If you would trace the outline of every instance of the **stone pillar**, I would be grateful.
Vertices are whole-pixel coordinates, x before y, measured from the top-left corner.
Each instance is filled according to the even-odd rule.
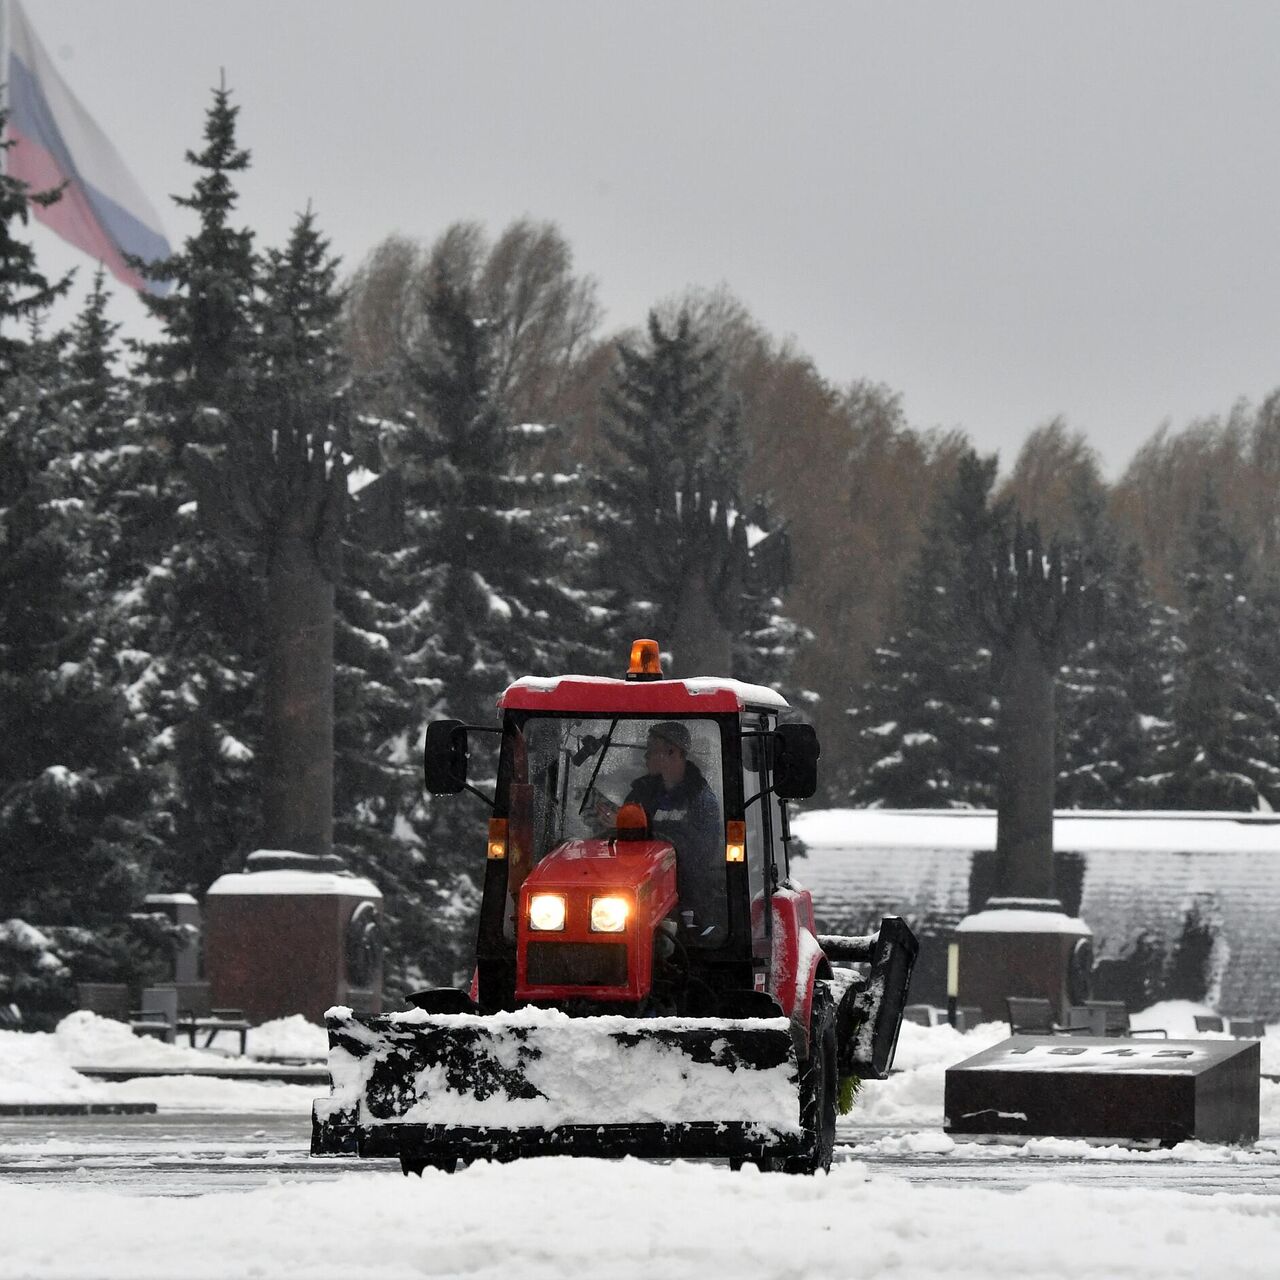
[[[279,538],[272,548],[267,578],[266,643],[264,691],[263,834],[267,846],[323,856],[332,851],[333,803],[334,672],[333,668],[334,588],[308,539],[297,535]]]
[[[997,850],[1001,891],[1010,897],[1052,899],[1055,892],[1053,880],[1053,829],[1055,776],[1055,658],[1047,654],[1030,617],[1020,617],[1012,629],[1001,664],[997,798]]]
[[[221,876],[209,889],[206,899],[206,966],[214,1007],[240,1008],[255,1023],[298,1013],[319,1024],[330,1005],[347,1005],[359,1012],[380,1012],[382,996],[381,893],[371,881],[347,873],[340,858],[316,858],[290,851],[259,851],[248,858],[245,872]]]
[[[185,893],[151,894],[144,898],[144,907],[165,913],[177,925],[187,927],[187,939],[174,957],[173,982],[180,984],[191,984],[200,981],[200,966],[202,915],[199,905],[192,895]]]
[[[983,1020],[1004,1020],[1007,1016],[1006,998],[1013,996],[1049,999],[1056,1022],[1065,1023],[1067,1007],[1087,1001],[1092,960],[1092,931],[1080,918],[1068,917],[1057,899],[990,898],[982,911],[964,917],[955,928],[954,943],[958,949],[958,1005],[981,1007]]]

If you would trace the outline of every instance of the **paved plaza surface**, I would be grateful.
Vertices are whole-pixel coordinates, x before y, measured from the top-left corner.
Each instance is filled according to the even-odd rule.
[[[310,1158],[308,1118],[289,1114],[163,1113],[145,1116],[21,1117],[0,1119],[0,1182],[52,1187],[97,1187],[125,1194],[177,1196],[248,1190],[276,1182],[329,1181],[348,1176],[401,1178],[396,1161]],[[871,1170],[884,1169],[912,1183],[1013,1191],[1048,1182],[1086,1187],[1164,1189],[1203,1194],[1224,1192],[1280,1195],[1280,1142],[1266,1138],[1254,1148],[1239,1149],[1191,1143],[1169,1150],[1105,1148],[1074,1142],[1036,1142],[1015,1146],[986,1143],[951,1143],[941,1129],[899,1129],[844,1123],[839,1128],[836,1164],[863,1163]]]

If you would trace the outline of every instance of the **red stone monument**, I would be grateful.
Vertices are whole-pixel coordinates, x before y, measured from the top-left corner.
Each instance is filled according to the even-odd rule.
[[[956,949],[956,989],[953,993],[959,1006],[981,1008],[983,1021],[1000,1021],[1007,1017],[1006,997],[1042,997],[1050,1001],[1056,1021],[1066,1024],[1068,1007],[1088,1000],[1093,957],[1092,931],[1080,918],[1067,916],[1055,899],[991,899],[982,911],[967,916],[958,923],[952,944]]]
[[[382,894],[371,881],[348,873],[341,859],[278,851],[260,851],[249,856],[244,872],[224,875],[213,883],[206,896],[205,969],[214,1008],[239,1008],[255,1023],[298,1013],[319,1024],[331,1005],[347,1005],[360,1012],[381,1012],[382,964],[381,926]]]

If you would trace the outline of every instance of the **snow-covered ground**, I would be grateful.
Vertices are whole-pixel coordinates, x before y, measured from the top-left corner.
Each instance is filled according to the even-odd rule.
[[[160,1109],[177,1111],[308,1112],[318,1089],[314,1086],[204,1078],[193,1074],[143,1078],[113,1083],[92,1080],[75,1068],[135,1067],[161,1068],[176,1071],[227,1063],[226,1054],[134,1035],[127,1025],[80,1010],[64,1019],[53,1033],[0,1032],[0,1103],[60,1103],[155,1102]],[[322,1059],[328,1049],[325,1030],[296,1016],[255,1027],[249,1034],[247,1064],[257,1056]]]
[[[1215,1275],[1274,1278],[1280,1250],[1280,1197],[1200,1196],[1160,1189],[1120,1191],[1042,1184],[1011,1193],[914,1183],[854,1161],[813,1179],[689,1164],[654,1165],[563,1158],[473,1167],[460,1174],[349,1176],[327,1183],[288,1183],[237,1194],[216,1193],[193,1199],[133,1198],[104,1190],[45,1190],[0,1184],[0,1217],[4,1222],[0,1275],[30,1277],[252,1276],[397,1280],[406,1277],[462,1276],[560,1280],[578,1276],[727,1278],[946,1277],[952,1280],[1004,1277],[1084,1280]]]
[[[1267,1190],[1280,1181],[1280,1086],[1262,1082],[1262,1142],[1249,1151],[1187,1143],[1173,1151],[1124,1151],[1044,1138],[1012,1149],[954,1141],[941,1131],[944,1068],[1005,1037],[1005,1024],[988,1024],[966,1033],[905,1024],[893,1077],[864,1087],[854,1115],[842,1123],[839,1161],[829,1176],[806,1179],[707,1165],[557,1159],[472,1167],[452,1177],[430,1172],[420,1180],[329,1163],[331,1181],[302,1180],[285,1164],[272,1184],[172,1199],[72,1177],[44,1185],[0,1179],[0,1277],[262,1276],[393,1280],[411,1276],[573,1277],[601,1271],[616,1277],[897,1277],[901,1276],[1091,1278],[1277,1275],[1280,1255],[1280,1194],[1193,1194],[1169,1188],[1190,1164],[1242,1171]],[[80,1013],[49,1035],[0,1033],[0,1101],[58,1097],[100,1100],[149,1098],[166,1110],[307,1113],[316,1088],[177,1077],[107,1085],[76,1073],[75,1064],[194,1065],[208,1054],[133,1038],[126,1029]],[[975,1166],[1002,1167],[1042,1167],[1045,1177],[1012,1181],[1009,1192],[973,1185]],[[1164,1006],[1135,1019],[1179,1034],[1190,1029],[1194,1006]],[[1115,1169],[1121,1161],[1127,1170],[1122,1188],[1059,1178],[1066,1168]],[[324,1032],[304,1024],[279,1028],[278,1043],[302,1046]],[[49,1161],[62,1143],[52,1135],[22,1152],[20,1161]],[[1279,1026],[1264,1043],[1263,1071],[1280,1069]],[[912,1172],[912,1161],[929,1162],[925,1180]]]

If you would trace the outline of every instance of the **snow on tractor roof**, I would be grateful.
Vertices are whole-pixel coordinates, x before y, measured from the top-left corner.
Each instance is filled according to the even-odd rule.
[[[789,707],[785,699],[773,689],[728,678],[702,676],[683,679],[631,681],[608,677],[567,675],[550,677],[525,676],[510,684],[496,704],[503,709],[609,713],[710,714],[740,711],[749,707],[783,710]]]
[[[223,874],[207,890],[207,896],[222,895],[255,895],[266,894],[288,896],[341,896],[380,899],[383,895],[372,882],[362,877],[325,871],[280,869]]]

